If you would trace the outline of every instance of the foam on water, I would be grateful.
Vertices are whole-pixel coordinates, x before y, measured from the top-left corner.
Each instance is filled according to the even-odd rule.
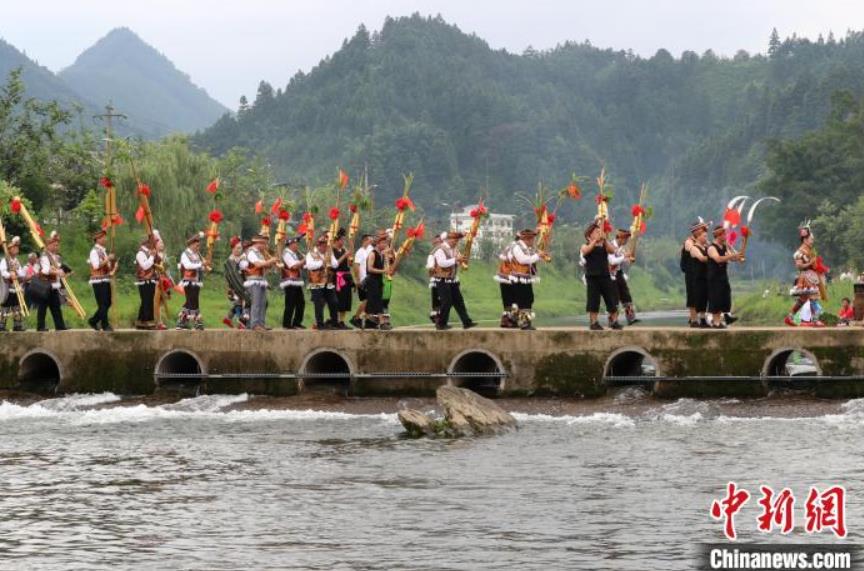
[[[522,422],[558,422],[565,423],[569,425],[580,424],[610,424],[615,427],[631,427],[635,425],[634,419],[625,415],[617,413],[596,412],[590,415],[563,415],[531,414],[514,412],[512,414],[517,421]]]
[[[62,397],[42,400],[33,405],[56,411],[72,411],[120,401],[122,398],[115,394],[108,392],[97,394],[79,394],[75,393]]]

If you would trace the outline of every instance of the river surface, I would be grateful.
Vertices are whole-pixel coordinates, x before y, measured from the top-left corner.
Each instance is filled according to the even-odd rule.
[[[0,569],[635,569],[695,569],[698,544],[723,540],[721,524],[709,517],[709,506],[731,479],[755,494],[736,519],[740,541],[834,542],[833,535],[808,536],[802,531],[804,497],[810,486],[846,485],[848,543],[862,543],[864,400],[838,402],[779,397],[753,401],[658,401],[631,390],[600,401],[501,401],[506,408],[519,411],[520,430],[494,437],[443,441],[403,439],[394,411],[404,404],[432,407],[431,401],[352,401],[342,405],[323,402],[319,410],[291,410],[297,401],[236,396],[203,396],[172,403],[122,400],[113,394],[79,395],[41,401],[3,401],[0,405]],[[790,487],[799,499],[796,528],[790,536],[758,535],[756,528],[758,486]]]

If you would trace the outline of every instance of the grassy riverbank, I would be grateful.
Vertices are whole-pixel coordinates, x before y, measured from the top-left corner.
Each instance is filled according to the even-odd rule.
[[[789,294],[790,284],[775,282],[759,282],[751,292],[737,298],[735,305],[736,314],[742,319],[742,323],[749,325],[780,325],[793,304],[794,300]],[[832,316],[836,315],[843,297],[853,298],[853,287],[852,282],[846,281],[834,282],[828,287],[828,300],[823,302],[824,313]],[[825,317],[830,321],[831,317]]]
[[[541,271],[541,281],[535,288],[538,325],[550,320],[584,315],[585,288],[575,268],[544,267]],[[495,264],[473,261],[469,270],[461,273],[462,289],[472,317],[487,326],[498,322],[501,306],[498,284],[491,279],[495,272]],[[397,276],[391,306],[394,324],[398,326],[427,325],[430,302],[427,282],[404,276]],[[637,268],[632,271],[630,286],[640,310],[678,309],[682,304],[683,294],[679,291],[658,288],[647,273]],[[206,326],[211,327],[224,327],[221,322],[228,308],[223,277],[215,274],[208,277],[201,295],[201,304]],[[133,325],[138,309],[138,294],[131,278],[125,276],[117,282],[116,306],[112,318],[116,327],[127,328]],[[270,295],[270,307],[268,311],[268,324],[274,327],[280,326],[284,304],[280,289],[272,289]],[[74,279],[71,285],[88,314],[95,310],[91,287],[84,280]],[[64,307],[64,314],[71,327],[84,327],[86,322],[77,318],[70,308]],[[170,304],[173,319],[183,302],[183,296],[175,294]],[[307,295],[306,326],[313,322],[313,309]],[[28,321],[28,327],[35,328],[35,314]]]

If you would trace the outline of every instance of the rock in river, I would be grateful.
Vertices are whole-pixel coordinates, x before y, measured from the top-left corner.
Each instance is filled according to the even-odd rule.
[[[515,418],[495,403],[467,389],[449,386],[443,386],[438,389],[436,394],[439,405],[444,413],[444,418],[434,419],[419,411],[412,409],[406,409],[399,412],[398,417],[410,436],[415,437],[427,436],[434,437],[454,437],[495,433],[516,426]]]

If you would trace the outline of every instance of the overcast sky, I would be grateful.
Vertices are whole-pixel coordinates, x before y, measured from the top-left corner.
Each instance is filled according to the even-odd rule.
[[[630,48],[642,55],[651,55],[663,46],[677,56],[684,50],[702,52],[710,48],[719,54],[732,55],[739,49],[764,53],[772,26],[784,37],[793,33],[814,38],[820,33],[843,36],[848,29],[864,29],[864,0],[549,0],[242,0],[234,3],[217,0],[140,0],[132,3],[113,0],[0,0],[0,36],[55,72],[72,63],[78,54],[113,28],[126,25],[164,54],[216,99],[233,109],[242,93],[253,98],[259,81],[264,78],[276,87],[283,86],[298,69],[306,71],[340,47],[343,39],[353,34],[360,22],[377,31],[386,15],[440,14],[448,21],[485,39],[491,46],[520,53],[529,45],[540,50],[567,40],[589,40],[598,47]]]

